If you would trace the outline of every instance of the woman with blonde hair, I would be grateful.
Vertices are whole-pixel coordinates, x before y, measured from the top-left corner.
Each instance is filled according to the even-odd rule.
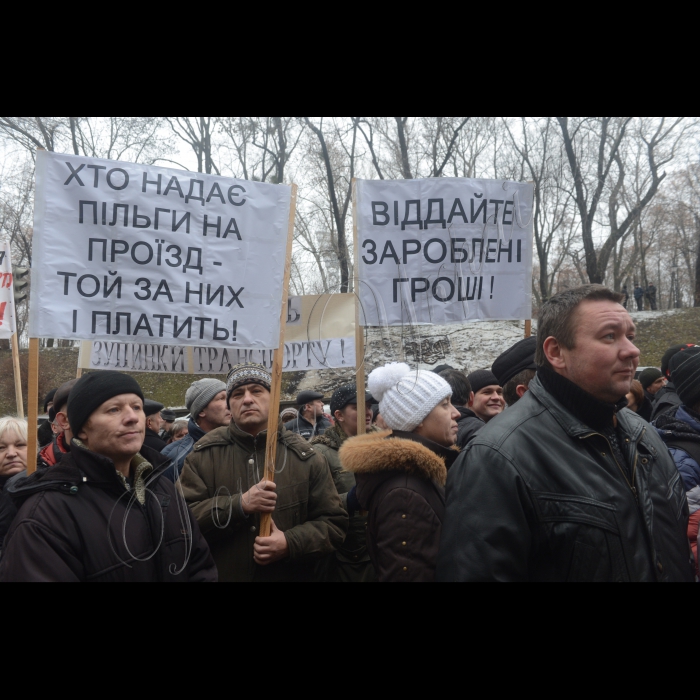
[[[0,552],[1,554],[4,539],[8,532],[17,512],[11,500],[5,490],[5,486],[9,479],[26,470],[28,462],[28,445],[27,441],[28,425],[26,420],[10,417],[0,419]]]

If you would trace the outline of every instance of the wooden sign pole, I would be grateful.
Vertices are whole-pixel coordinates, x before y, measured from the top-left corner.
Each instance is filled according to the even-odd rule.
[[[29,476],[36,471],[36,452],[38,445],[38,429],[39,383],[39,339],[35,338],[30,338],[29,343],[29,362],[28,385],[28,465],[27,472]]]
[[[354,242],[355,260],[354,286],[356,295],[355,304],[356,309],[355,326],[356,372],[357,407],[358,423],[357,421],[358,436],[366,434],[366,382],[365,359],[365,336],[364,329],[361,325],[360,282],[359,272],[360,268],[360,248],[358,226],[357,180],[353,179],[352,185]]]
[[[14,373],[16,400],[17,416],[22,419],[25,418],[23,397],[22,388],[21,373],[19,349],[18,339],[18,335],[16,332],[12,337],[12,352]]]
[[[532,334],[532,321],[528,319],[525,323],[525,339],[531,338]]]
[[[283,294],[281,310],[279,348],[275,351],[273,360],[271,393],[266,445],[265,480],[275,482],[275,470],[278,442],[277,438],[280,417],[279,410],[281,395],[281,385],[285,352],[285,334],[288,315],[288,297],[291,274],[291,263],[296,213],[297,193],[298,187],[293,184],[291,203],[285,268],[283,286]],[[260,522],[260,536],[264,538],[270,537],[272,529],[272,514],[262,514]]]

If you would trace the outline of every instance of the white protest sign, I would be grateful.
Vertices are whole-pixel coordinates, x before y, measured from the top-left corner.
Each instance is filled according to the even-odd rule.
[[[142,344],[269,349],[279,345],[281,307],[292,188],[155,167],[39,152],[37,170],[30,336]]]
[[[533,205],[534,190],[532,185],[501,181],[437,178],[411,181],[358,181],[358,231],[360,251],[360,296],[362,307],[362,323],[367,326],[423,324],[445,324],[484,320],[526,320],[532,317]]]
[[[354,368],[356,364],[354,325],[354,295],[290,297],[289,306],[289,322],[286,332],[283,371],[288,372]],[[274,349],[229,349],[199,346],[191,347],[137,343],[122,343],[114,341],[95,341],[82,343],[79,366],[83,370],[116,370],[120,371],[185,374],[227,374],[235,365],[253,362],[272,368]]]
[[[0,339],[6,340],[11,338],[16,332],[16,322],[14,306],[14,297],[13,278],[10,247],[8,242],[0,244]]]

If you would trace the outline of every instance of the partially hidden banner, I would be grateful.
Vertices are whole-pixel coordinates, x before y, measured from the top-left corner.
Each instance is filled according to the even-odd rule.
[[[14,306],[14,296],[13,277],[10,248],[9,243],[2,243],[0,246],[0,339],[6,340],[11,338],[16,332],[16,322]]]
[[[280,316],[291,202],[291,188],[141,165],[40,152],[38,156],[29,336],[124,343],[267,349],[279,346]]]
[[[502,181],[439,178],[413,181],[358,181],[358,227],[360,251],[360,292],[363,326],[427,324],[437,325],[484,320],[529,320],[532,316],[533,216],[534,185]]]
[[[333,369],[353,369],[356,364],[355,341],[355,296],[346,294],[336,295],[294,297],[289,299],[288,320],[285,341],[285,356],[283,368],[285,372],[300,372]],[[82,343],[79,365],[83,370],[110,370],[186,374],[226,374],[237,364],[252,362],[272,367],[274,349],[227,349],[202,346],[188,347],[168,345],[95,341]]]

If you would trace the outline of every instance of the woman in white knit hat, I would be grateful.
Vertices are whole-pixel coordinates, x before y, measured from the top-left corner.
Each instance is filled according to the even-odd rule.
[[[344,469],[355,474],[358,486],[348,497],[348,508],[369,512],[368,548],[380,582],[434,582],[445,509],[445,486],[448,471],[460,453],[455,449],[460,414],[451,404],[452,389],[446,381],[434,373],[412,370],[406,364],[390,364],[373,372],[369,379],[369,391],[380,404],[380,412],[390,430],[350,439],[341,449],[340,458]]]

